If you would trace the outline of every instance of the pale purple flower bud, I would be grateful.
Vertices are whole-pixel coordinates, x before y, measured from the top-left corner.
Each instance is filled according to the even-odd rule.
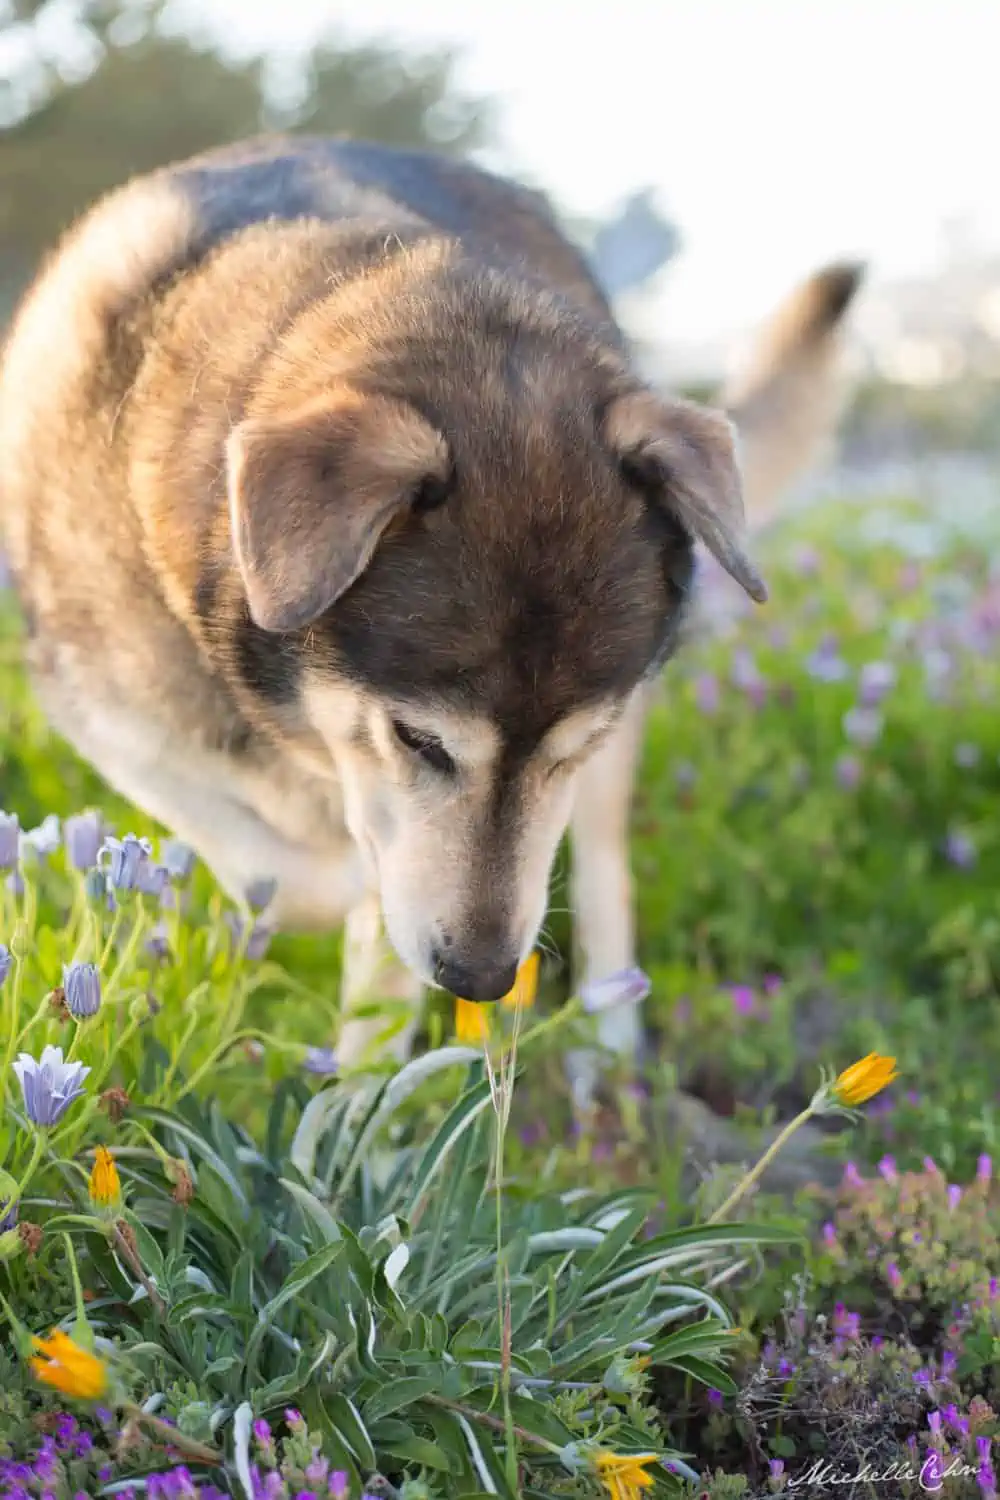
[[[152,851],[150,840],[129,833],[121,840],[111,837],[106,838],[99,852],[98,865],[102,869],[107,865],[109,882],[116,890],[131,891],[139,885],[141,867],[147,862]]]
[[[946,1350],[942,1355],[941,1366],[941,1372],[942,1378],[950,1380],[955,1374],[957,1369],[958,1357],[954,1351],[950,1350]]]
[[[32,1123],[44,1127],[50,1127],[57,1124],[71,1104],[84,1093],[83,1082],[92,1069],[78,1062],[71,1064],[64,1062],[62,1048],[51,1046],[45,1046],[40,1061],[22,1052],[12,1066],[21,1086],[26,1111]]]
[[[949,1208],[953,1210],[957,1208],[961,1200],[962,1194],[962,1190],[960,1186],[953,1184],[949,1184],[947,1191],[947,1196]]]
[[[85,872],[95,867],[104,833],[103,819],[97,811],[89,811],[68,817],[63,824],[63,835],[69,863],[78,871]]]
[[[983,1153],[978,1157],[976,1174],[977,1180],[980,1184],[987,1185],[990,1183],[992,1174],[992,1160],[990,1155]]]
[[[334,1050],[329,1047],[312,1047],[308,1048],[303,1063],[304,1070],[314,1074],[322,1076],[335,1075],[340,1068]]]
[[[4,945],[0,943],[0,988],[3,985],[10,973],[13,966],[13,958],[8,948]]]
[[[92,963],[73,963],[68,966],[63,965],[63,987],[66,1005],[73,1017],[78,1020],[88,1019],[96,1015],[101,1005],[101,987],[99,969]]]
[[[88,901],[95,903],[105,903],[109,895],[107,876],[99,869],[95,868],[88,871],[84,878],[84,890]]]
[[[253,1424],[253,1435],[258,1442],[263,1445],[267,1445],[271,1440],[271,1429],[267,1421],[262,1418],[257,1418]]]
[[[17,815],[0,810],[0,870],[11,870],[16,868],[18,861],[20,838],[20,825]]]
[[[22,876],[19,870],[15,869],[7,875],[5,882],[6,889],[19,898],[24,896],[26,887]]]
[[[846,1185],[853,1187],[860,1187],[864,1180],[853,1161],[848,1161],[845,1165],[843,1176],[843,1180]]]
[[[897,1172],[894,1158],[890,1155],[884,1155],[878,1163],[878,1171],[885,1180],[891,1183],[897,1181]]]
[[[328,1490],[331,1500],[348,1500],[349,1494],[349,1477],[346,1471],[333,1471],[330,1476]]]
[[[850,710],[844,716],[842,726],[846,737],[853,742],[864,747],[869,747],[877,741],[882,731],[882,715],[872,708],[857,707]]]
[[[6,1233],[13,1229],[17,1226],[19,1205],[16,1203],[8,1209],[9,1200],[0,1200],[0,1234]]]
[[[724,1398],[721,1391],[716,1388],[709,1388],[707,1392],[707,1398],[709,1405],[716,1409],[721,1409],[724,1404]]]
[[[244,948],[245,956],[252,961],[261,960],[265,955],[275,932],[274,927],[260,921],[254,921],[250,926],[249,934],[246,939]],[[225,920],[231,932],[234,948],[238,948],[243,941],[247,925],[243,918],[232,912],[226,912]]]
[[[145,950],[155,959],[161,962],[169,957],[170,953],[169,930],[164,922],[158,922],[152,928],[145,940]]]
[[[895,667],[890,663],[882,661],[873,661],[862,667],[859,680],[859,702],[865,708],[875,708],[880,704],[896,683],[897,675]]]
[[[773,1479],[779,1479],[783,1476],[785,1467],[783,1459],[776,1458],[769,1461],[769,1476]]]
[[[928,1413],[928,1427],[933,1437],[937,1438],[942,1435],[942,1415],[940,1411],[935,1410]]]
[[[277,890],[277,880],[272,878],[262,878],[252,881],[245,889],[245,899],[248,907],[256,914],[263,912],[271,902]]]
[[[62,839],[60,822],[56,814],[49,814],[38,826],[21,834],[20,838],[21,852],[30,851],[40,860],[45,860],[59,849]]]
[[[891,1290],[895,1292],[899,1290],[903,1283],[903,1277],[895,1261],[890,1261],[886,1268],[886,1277]]]
[[[166,869],[171,880],[179,882],[186,881],[192,873],[196,860],[195,852],[186,844],[177,839],[168,839],[162,843],[160,851],[160,861]]]
[[[926,1172],[931,1175],[938,1175],[940,1170],[933,1158],[926,1154],[923,1160],[923,1165]]]
[[[161,897],[167,885],[169,873],[164,865],[154,863],[147,859],[140,862],[137,873],[136,886],[141,893],[155,898]]]
[[[718,710],[720,705],[720,690],[718,680],[712,673],[701,673],[695,680],[695,699],[699,711],[707,715],[715,714]]]
[[[988,1461],[990,1457],[991,1447],[991,1438],[988,1436],[977,1436],[976,1440],[977,1456],[983,1462]]]
[[[850,667],[837,650],[835,642],[829,640],[822,643],[806,660],[805,664],[808,675],[818,682],[840,682],[850,676]]]
[[[584,1011],[590,1014],[598,1013],[620,1005],[637,1005],[648,996],[651,986],[648,976],[638,967],[617,972],[603,979],[589,982],[581,987],[580,996]]]
[[[824,1244],[828,1249],[836,1248],[838,1242],[835,1224],[831,1221],[826,1221],[823,1226],[822,1231],[822,1236]]]
[[[843,790],[850,791],[856,789],[860,783],[862,776],[862,764],[856,756],[849,754],[843,754],[837,760],[835,766],[835,776],[837,783]]]

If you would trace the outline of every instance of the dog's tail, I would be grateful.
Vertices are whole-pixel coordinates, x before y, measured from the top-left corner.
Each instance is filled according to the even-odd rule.
[[[838,263],[822,269],[797,288],[777,310],[752,343],[746,364],[727,381],[717,401],[733,419],[740,437],[746,511],[749,525],[755,528],[771,520],[787,487],[818,458],[837,423],[842,395],[841,366],[843,317],[854,299],[865,273],[862,264]]]

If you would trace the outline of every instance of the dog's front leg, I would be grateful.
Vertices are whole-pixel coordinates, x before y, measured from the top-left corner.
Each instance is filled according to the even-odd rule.
[[[400,1003],[406,1012],[404,1023],[387,1044],[387,1051],[401,1063],[408,1059],[420,1013],[423,990],[422,983],[398,958],[385,936],[379,901],[376,895],[367,894],[349,913],[345,921],[341,1002],[341,1030],[336,1052],[340,1066],[345,1069],[355,1068],[369,1060],[369,1051],[393,1022]],[[392,1015],[358,1015],[357,1010],[377,1007],[379,1001],[393,1001]]]
[[[639,688],[618,727],[580,771],[570,827],[572,850],[572,901],[575,918],[575,987],[592,984],[634,967],[636,959],[629,842],[629,818],[634,777],[648,698],[647,690]],[[602,1046],[621,1056],[634,1056],[639,1051],[643,1034],[640,1006],[625,1003],[600,1012],[596,1029]],[[596,1059],[576,1054],[571,1062],[575,1085],[586,1096],[596,1078]]]

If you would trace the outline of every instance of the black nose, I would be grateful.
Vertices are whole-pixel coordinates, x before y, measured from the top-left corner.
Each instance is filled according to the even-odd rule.
[[[435,976],[438,983],[452,994],[465,999],[480,1002],[490,1002],[502,999],[513,987],[517,977],[518,965],[517,961],[501,966],[484,963],[465,962],[436,953],[434,967]]]

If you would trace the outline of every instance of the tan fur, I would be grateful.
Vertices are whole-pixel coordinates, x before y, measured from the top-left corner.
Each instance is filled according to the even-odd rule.
[[[842,398],[842,313],[855,294],[863,271],[856,265],[833,265],[813,275],[784,301],[754,339],[741,366],[733,371],[719,395],[719,404],[727,409],[739,432],[745,508],[752,528],[770,522],[789,485],[818,459],[835,428]]]

